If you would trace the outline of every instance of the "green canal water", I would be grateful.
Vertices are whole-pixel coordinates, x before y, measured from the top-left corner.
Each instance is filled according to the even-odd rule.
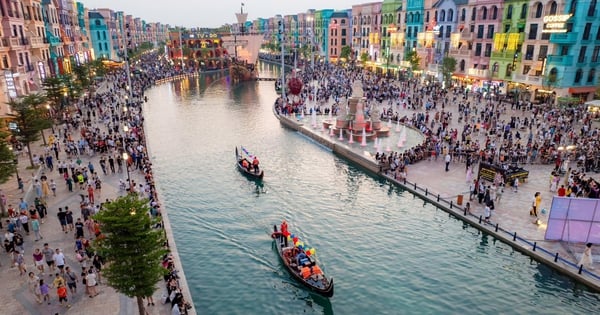
[[[598,312],[599,295],[593,293],[514,250],[400,189],[365,173],[303,136],[280,126],[271,109],[276,96],[272,82],[251,82],[233,85],[224,74],[213,74],[159,86],[148,91],[149,102],[145,106],[145,116],[155,174],[162,200],[168,211],[180,255],[196,308],[200,314],[592,314]],[[335,296],[329,300],[309,293],[292,280],[280,263],[269,235],[273,225],[287,219],[291,230],[316,251],[324,271],[335,279]],[[241,144],[260,158],[265,174],[264,182],[258,183],[247,179],[235,169],[234,147]],[[276,76],[274,66],[262,65],[262,77]]]

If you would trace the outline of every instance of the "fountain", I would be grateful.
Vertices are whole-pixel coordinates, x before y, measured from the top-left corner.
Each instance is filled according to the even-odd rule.
[[[352,140],[363,143],[363,138],[365,143],[374,139],[389,136],[390,128],[382,125],[380,118],[380,112],[378,107],[374,106],[368,118],[365,117],[364,106],[366,100],[363,96],[362,87],[360,82],[356,81],[353,86],[353,94],[348,101],[348,106],[342,105],[334,121],[331,117],[323,122],[324,128],[333,128],[340,131],[339,139],[343,141],[343,133],[347,133]]]
[[[398,119],[397,122],[396,130],[394,131],[399,132],[401,131],[400,126],[400,119]]]
[[[316,110],[313,108],[311,108],[311,112],[312,124],[313,128],[316,129],[318,125],[317,124],[317,119]]]
[[[363,128],[362,133],[362,135],[361,146],[364,147],[367,145],[366,140],[366,132],[365,128]],[[377,139],[376,137],[375,139]]]

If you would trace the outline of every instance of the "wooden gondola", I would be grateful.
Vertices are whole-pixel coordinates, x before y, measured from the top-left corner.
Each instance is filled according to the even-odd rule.
[[[288,244],[288,240],[285,232],[278,231],[277,226],[274,224],[274,231],[272,234],[279,256],[284,265],[292,277],[294,278],[312,291],[326,297],[332,297],[334,293],[334,287],[333,278],[327,278],[322,271],[315,273],[317,263],[315,257],[313,255],[309,255],[299,261],[297,261],[298,254],[304,253],[303,249],[300,249],[292,244]],[[303,277],[302,270],[305,267],[310,268],[312,274],[308,277]],[[302,267],[297,267],[299,263]]]
[[[255,171],[251,166],[253,162],[249,160],[239,153],[237,146],[235,149],[236,162],[236,166],[240,172],[241,172],[249,177],[256,179],[262,179],[264,175],[264,172],[260,166],[258,171]],[[246,160],[250,166],[250,167],[246,168],[247,167],[242,166],[244,160]]]

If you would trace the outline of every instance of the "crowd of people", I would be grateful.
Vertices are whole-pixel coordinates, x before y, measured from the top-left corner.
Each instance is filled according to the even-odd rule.
[[[102,284],[102,269],[104,262],[101,256],[91,250],[91,241],[102,236],[102,226],[93,219],[93,215],[102,209],[103,204],[111,202],[111,198],[102,198],[102,182],[122,176],[128,171],[128,180],[120,179],[120,194],[135,194],[148,199],[151,216],[160,219],[161,209],[154,182],[151,163],[147,153],[143,124],[142,105],[145,99],[144,91],[159,80],[183,73],[159,58],[156,53],[141,55],[139,70],[132,78],[132,85],[129,91],[126,71],[121,69],[107,75],[92,87],[93,93],[89,93],[71,105],[70,111],[64,114],[61,125],[56,126],[44,150],[35,161],[40,170],[39,176],[34,173],[29,180],[20,179],[20,185],[31,184],[35,200],[31,206],[22,197],[15,208],[2,192],[2,204],[9,212],[3,244],[11,262],[21,276],[27,276],[29,288],[36,302],[42,304],[51,304],[55,301],[51,289],[55,290],[56,301],[68,308],[73,295],[83,294],[93,299],[98,293],[96,286]],[[191,306],[183,297],[173,258],[170,254],[165,256],[162,263],[166,273],[164,291],[173,312],[184,315]],[[42,224],[55,214],[59,222],[61,233],[73,236],[73,246],[51,248],[47,242],[41,248],[36,246],[46,232]],[[52,209],[49,204],[56,205],[56,192],[81,196],[77,215],[68,205]],[[25,250],[32,253],[33,270],[28,265]],[[17,142],[13,144],[16,152],[26,147]],[[146,298],[148,306],[155,305],[154,299],[150,296]],[[78,290],[78,285],[83,285],[84,291]],[[163,228],[162,222],[154,227]]]

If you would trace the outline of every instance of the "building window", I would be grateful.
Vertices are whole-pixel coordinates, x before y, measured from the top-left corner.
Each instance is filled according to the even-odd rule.
[[[590,23],[586,23],[583,34],[583,40],[589,40],[590,38],[591,26],[593,25]]]
[[[571,15],[575,15],[577,3],[577,0],[572,0],[570,8],[568,13],[573,14]]]
[[[487,18],[487,7],[484,6],[482,9],[482,14],[481,16],[482,20],[486,20]]]
[[[595,69],[591,69],[589,72],[587,80],[587,83],[593,83],[593,82],[595,78]]]
[[[461,60],[459,64],[459,68],[461,72],[464,72],[465,70],[465,60]]]
[[[597,0],[591,0],[588,11],[588,17],[593,17],[595,14]]]
[[[581,80],[583,75],[583,71],[582,69],[578,69],[576,72],[575,76],[574,81],[575,84],[579,84]]]
[[[446,38],[450,38],[452,29],[451,25],[447,25],[446,28]]]
[[[530,31],[527,39],[534,40],[537,38],[538,24],[530,24]]]
[[[521,13],[520,15],[520,19],[526,19],[527,14],[528,4],[526,3],[522,5]]]
[[[544,60],[547,56],[548,46],[546,45],[541,45],[539,50],[538,57],[538,61],[540,61]]]
[[[553,1],[550,6],[550,15],[555,15],[557,12],[557,5],[556,1]]]
[[[542,4],[538,2],[536,7],[535,18],[541,18],[543,13],[543,6]]]
[[[497,18],[498,13],[498,9],[497,6],[492,6],[492,11],[491,15],[492,14],[491,18],[492,20],[496,20]]]
[[[476,43],[475,52],[475,56],[481,56],[482,44],[480,43]]]
[[[506,19],[512,19],[513,10],[513,6],[512,4],[508,6],[507,10],[507,14]]]
[[[466,10],[464,7],[461,12],[461,21],[464,22],[466,18]]]
[[[512,75],[513,68],[512,64],[508,64],[506,67],[506,72],[505,77],[511,77]]]
[[[531,69],[531,66],[529,65],[524,65],[522,74],[525,75],[527,75]]]
[[[484,25],[478,25],[478,29],[477,36],[478,39],[482,39],[484,36]]]
[[[475,21],[476,15],[476,10],[475,6],[472,10],[471,21]]]
[[[593,51],[592,58],[591,62],[598,62],[598,58],[600,53],[600,46],[595,46]]]
[[[490,43],[486,43],[485,49],[485,53],[484,55],[485,57],[489,57],[491,56],[492,44]]]
[[[452,9],[449,9],[448,14],[448,19],[446,19],[450,22],[453,22],[453,13],[454,13]]]
[[[493,39],[494,33],[494,25],[488,25],[487,38],[489,39]]]
[[[587,48],[586,46],[582,46],[580,49],[580,50],[578,58],[578,63],[582,63],[585,62],[586,48]]]
[[[425,14],[425,22],[429,22],[430,17],[430,13],[428,10]]]
[[[534,49],[534,45],[527,45],[526,47],[525,60],[533,60]]]

